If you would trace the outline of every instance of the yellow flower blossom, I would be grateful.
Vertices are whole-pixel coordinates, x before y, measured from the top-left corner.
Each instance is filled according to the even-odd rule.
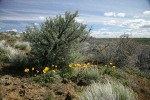
[[[28,73],[29,71],[30,70],[26,68],[24,71],[24,72]]]
[[[43,69],[43,73],[46,73],[49,69],[49,67],[45,67],[45,69]]]
[[[69,67],[72,68],[73,66],[73,64],[69,64]]]
[[[112,66],[113,69],[117,68],[115,67],[117,66]]]
[[[32,70],[34,70],[34,67],[32,67]]]
[[[107,67],[107,65],[104,66]]]
[[[46,73],[49,69],[49,67],[45,67],[44,71],[45,69]]]
[[[51,71],[54,73],[57,71],[53,70]]]
[[[77,67],[81,67],[81,64],[76,64]]]
[[[44,69],[43,71],[44,75],[46,72]]]

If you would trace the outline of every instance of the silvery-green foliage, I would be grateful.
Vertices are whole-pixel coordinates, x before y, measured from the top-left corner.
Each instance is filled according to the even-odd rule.
[[[107,83],[103,83],[99,82],[100,83],[94,83],[86,89],[83,93],[79,94],[79,100],[137,100],[136,94],[129,88],[124,86],[120,83],[112,81],[108,81]]]
[[[44,65],[49,65],[53,63],[58,64],[66,64],[66,60],[68,53],[73,46],[71,45],[77,44],[84,40],[88,35],[89,32],[86,29],[86,25],[82,24],[83,23],[79,23],[74,19],[78,16],[78,12],[76,12],[72,14],[70,12],[66,12],[64,16],[60,15],[57,16],[53,18],[47,18],[45,22],[42,24],[40,29],[38,29],[35,25],[33,28],[29,27],[26,30],[25,36],[28,41],[30,41],[31,45],[32,48],[31,53],[37,60],[38,58],[38,63]]]

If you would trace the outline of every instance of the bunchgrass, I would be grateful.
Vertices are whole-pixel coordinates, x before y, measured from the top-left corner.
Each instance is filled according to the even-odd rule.
[[[105,83],[100,83],[102,82],[96,83],[94,83],[90,86],[83,92],[80,94],[79,95],[79,100],[137,100],[136,94],[134,93],[132,89],[129,88],[124,86],[120,83],[112,81],[108,81]]]

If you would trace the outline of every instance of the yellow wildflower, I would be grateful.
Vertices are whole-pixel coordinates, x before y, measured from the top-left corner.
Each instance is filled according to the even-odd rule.
[[[32,70],[34,70],[34,67],[32,67]]]
[[[107,67],[107,65],[104,66]]]
[[[24,72],[28,73],[29,71],[30,70],[26,68],[24,71]]]
[[[76,64],[77,67],[81,67],[81,64]]]
[[[55,65],[55,68],[57,68],[57,65]]]
[[[112,66],[113,69],[117,68],[115,67],[117,66]]]
[[[69,64],[69,67],[72,68],[74,66],[71,64]]]
[[[45,68],[43,71],[44,75],[46,72]]]
[[[46,73],[49,69],[49,67],[45,67],[44,71],[45,69]]]
[[[51,71],[54,73],[57,71],[53,70]]]

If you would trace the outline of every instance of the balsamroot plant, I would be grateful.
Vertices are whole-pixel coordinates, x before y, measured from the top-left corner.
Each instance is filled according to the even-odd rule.
[[[29,41],[30,41],[31,45],[32,48],[31,53],[36,59],[38,63],[38,64],[45,65],[55,64],[60,65],[65,65],[69,62],[74,62],[72,61],[67,61],[71,59],[67,59],[69,55],[68,54],[68,53],[73,47],[77,45],[84,40],[85,40],[89,33],[86,29],[87,26],[83,24],[76,21],[75,19],[78,15],[78,14],[77,10],[75,13],[71,14],[70,12],[66,12],[64,16],[60,15],[57,16],[53,18],[47,18],[45,22],[41,25],[40,29],[35,26],[33,28],[29,27],[27,27],[25,34],[25,39]]]

